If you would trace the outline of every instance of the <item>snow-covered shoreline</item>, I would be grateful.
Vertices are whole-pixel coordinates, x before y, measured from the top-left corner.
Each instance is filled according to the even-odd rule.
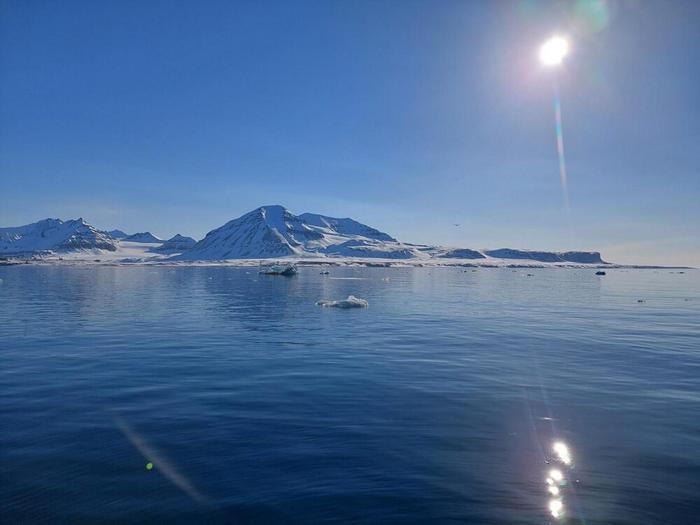
[[[446,268],[455,267],[479,269],[518,268],[583,269],[646,269],[693,270],[693,267],[648,265],[616,264],[612,263],[594,264],[565,262],[555,262],[525,261],[521,259],[507,259],[487,258],[478,260],[453,258],[395,259],[348,257],[297,257],[293,256],[258,259],[186,260],[180,260],[176,258],[150,251],[152,246],[141,244],[137,247],[132,246],[112,252],[105,253],[98,250],[92,250],[62,254],[54,254],[34,255],[30,258],[10,257],[0,261],[0,265],[28,264],[48,266],[107,266],[190,267],[237,267],[246,268],[264,266],[272,264],[293,264],[300,267],[366,267],[389,268]]]

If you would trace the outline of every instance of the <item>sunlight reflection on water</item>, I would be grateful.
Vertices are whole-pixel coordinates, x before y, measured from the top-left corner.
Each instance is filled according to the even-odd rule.
[[[553,518],[558,519],[563,518],[565,514],[564,493],[568,483],[569,474],[572,467],[572,456],[568,445],[559,439],[553,443],[551,448],[553,453],[551,461],[561,465],[550,469],[545,480],[547,487],[547,491],[551,497],[548,503],[548,508],[549,512]]]

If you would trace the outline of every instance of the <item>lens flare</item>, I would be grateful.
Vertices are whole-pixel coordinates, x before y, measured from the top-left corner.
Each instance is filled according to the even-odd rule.
[[[556,136],[556,144],[558,157],[560,181],[562,188],[564,203],[564,208],[568,219],[570,220],[570,205],[568,191],[568,181],[564,145],[561,104],[560,99],[557,75],[555,70],[553,77],[554,85],[554,105]],[[562,36],[555,35],[541,45],[539,52],[539,59],[542,65],[554,69],[561,65],[568,53],[570,48],[568,39]]]
[[[561,103],[560,99],[558,86],[555,82],[554,95],[554,103],[555,121],[556,139],[557,153],[558,157],[560,181],[562,189],[565,210],[568,216],[570,212],[570,204],[568,190],[568,179],[564,146]]]

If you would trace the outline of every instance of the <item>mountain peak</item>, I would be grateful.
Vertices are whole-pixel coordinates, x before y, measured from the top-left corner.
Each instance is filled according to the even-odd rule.
[[[125,241],[143,243],[161,243],[164,241],[157,237],[150,232],[138,232],[123,238],[122,240]]]
[[[116,239],[122,239],[129,236],[128,235],[128,234],[123,231],[118,229],[114,229],[106,232],[108,234],[113,238]]]
[[[180,234],[175,234],[175,235],[166,241],[166,242],[179,241],[186,241],[190,240],[193,241],[195,240],[190,237],[184,236]]]
[[[274,213],[279,214],[290,213],[284,206],[276,204],[272,204],[270,205],[265,205],[258,207],[255,211],[259,210],[264,213]]]
[[[195,239],[178,234],[177,234],[164,242],[161,246],[152,249],[151,251],[172,254],[185,252],[193,247],[196,243]]]

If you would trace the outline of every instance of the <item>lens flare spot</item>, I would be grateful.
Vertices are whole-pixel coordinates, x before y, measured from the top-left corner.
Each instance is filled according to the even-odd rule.
[[[586,29],[590,31],[597,32],[601,31],[609,24],[611,13],[606,0],[577,0],[575,6],[574,11],[577,21]]]

